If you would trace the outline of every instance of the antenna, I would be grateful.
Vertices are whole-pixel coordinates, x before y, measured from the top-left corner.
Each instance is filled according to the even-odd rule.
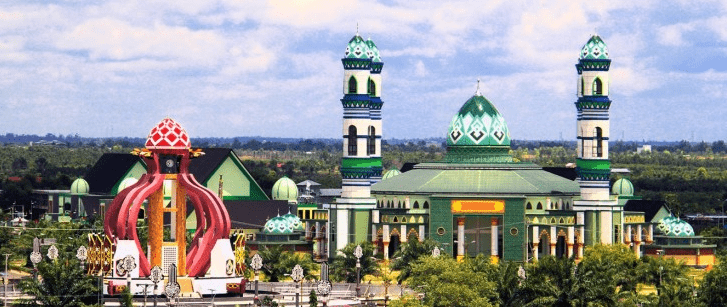
[[[477,87],[475,95],[478,96],[482,96],[480,90],[480,80],[478,77],[477,82]]]

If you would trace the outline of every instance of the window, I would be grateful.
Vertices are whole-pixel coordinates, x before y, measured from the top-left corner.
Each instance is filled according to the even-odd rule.
[[[532,205],[529,201],[526,206],[527,211],[528,210],[532,210]]]
[[[375,82],[371,79],[369,79],[368,83],[368,87],[367,91],[370,96],[376,96],[376,86]]]
[[[351,156],[356,156],[357,154],[357,130],[355,126],[354,125],[350,125],[348,131],[348,155]]]
[[[580,79],[580,92],[581,96],[583,96],[585,91],[584,83],[584,79],[582,76]]]
[[[602,95],[602,81],[598,77],[594,79],[593,86],[593,95]]]
[[[351,76],[348,82],[348,93],[351,94],[356,94],[357,92],[357,82],[354,76]]]
[[[538,202],[536,209],[539,210],[543,210],[543,206],[541,202]]]
[[[425,209],[429,209],[429,205],[428,201],[425,201],[422,208]]]
[[[369,126],[369,134],[367,140],[368,155],[374,155],[376,151],[376,142],[375,127],[371,126]]]
[[[583,134],[583,129],[581,129],[581,132],[580,137],[581,135],[580,143],[581,147],[580,148],[580,155],[581,157],[585,157],[585,150],[584,152],[585,144],[585,140],[583,139],[584,133]]]
[[[418,201],[415,201],[413,207],[415,209],[419,209],[419,205]]]
[[[602,157],[603,155],[603,140],[602,129],[599,127],[595,127],[594,130],[593,151],[593,155],[597,157]]]

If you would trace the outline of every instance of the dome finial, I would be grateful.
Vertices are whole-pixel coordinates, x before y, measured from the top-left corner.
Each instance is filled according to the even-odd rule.
[[[480,80],[478,77],[477,82],[477,87],[475,95],[478,96],[482,96],[481,92],[480,91]]]
[[[359,24],[357,21],[356,30],[356,36],[359,36]]]

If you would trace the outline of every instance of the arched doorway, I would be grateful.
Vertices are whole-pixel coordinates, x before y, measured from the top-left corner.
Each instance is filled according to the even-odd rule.
[[[560,235],[557,237],[556,248],[556,257],[560,258],[562,257],[566,257],[567,255],[567,249],[566,236],[564,235]]]
[[[400,237],[401,236],[397,233],[392,233],[390,239],[390,240],[388,248],[388,252],[389,258],[392,258],[395,253],[399,248],[401,244]]]

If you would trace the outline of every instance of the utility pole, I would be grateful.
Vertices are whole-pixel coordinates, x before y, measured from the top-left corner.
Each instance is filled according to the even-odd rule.
[[[4,290],[4,294],[5,298],[4,303],[4,307],[7,307],[8,295],[8,288],[7,286],[9,281],[8,268],[8,259],[10,255],[11,254],[4,254],[5,258],[5,271]]]

